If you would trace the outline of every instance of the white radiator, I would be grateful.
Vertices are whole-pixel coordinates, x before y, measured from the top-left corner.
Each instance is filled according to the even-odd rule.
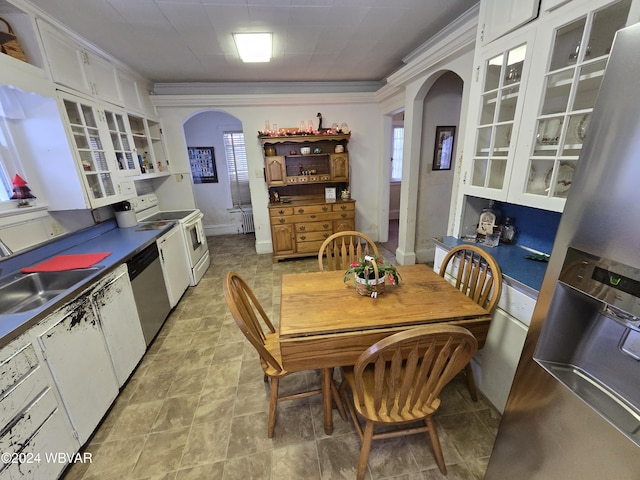
[[[252,208],[246,209],[242,208],[241,213],[242,217],[243,233],[247,234],[248,233],[254,233],[255,231]]]

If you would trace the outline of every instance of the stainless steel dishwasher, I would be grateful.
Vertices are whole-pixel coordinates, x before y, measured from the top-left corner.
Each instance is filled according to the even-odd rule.
[[[148,346],[160,329],[171,309],[167,293],[160,261],[158,247],[153,243],[128,261],[127,265],[137,309],[146,343]]]

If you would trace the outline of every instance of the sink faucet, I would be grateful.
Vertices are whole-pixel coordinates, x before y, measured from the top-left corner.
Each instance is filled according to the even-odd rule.
[[[0,238],[0,257],[7,257],[13,254],[13,252]]]

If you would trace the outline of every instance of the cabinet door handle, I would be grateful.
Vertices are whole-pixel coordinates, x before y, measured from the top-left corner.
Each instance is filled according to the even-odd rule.
[[[346,210],[347,206],[346,208],[346,205],[342,205],[339,207],[343,210]]]
[[[299,227],[300,231],[305,231],[306,229],[306,228],[304,225]]]
[[[278,213],[282,215],[283,213],[284,215],[284,210],[279,210]]]
[[[329,208],[325,206],[325,208],[324,206],[322,210],[326,212],[328,209]]]
[[[323,224],[323,228],[325,229],[329,228],[329,225],[327,224]]]
[[[286,220],[282,218],[280,220],[279,218],[279,223],[283,224],[283,222],[284,224]]]
[[[347,218],[347,214],[346,213],[342,213],[344,214],[341,214],[342,219],[343,218]]]
[[[303,208],[299,208],[298,212],[299,214],[303,214],[304,213],[304,209]]]
[[[314,214],[315,215],[311,215],[311,218],[314,219],[318,216]]]
[[[306,236],[304,235],[303,235],[299,238],[304,241],[305,239],[306,241]]]
[[[330,235],[329,233],[325,233],[324,235],[323,233],[323,236],[325,239],[329,237]]]

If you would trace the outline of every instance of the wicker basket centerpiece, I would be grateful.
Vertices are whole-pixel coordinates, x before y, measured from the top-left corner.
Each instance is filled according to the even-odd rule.
[[[389,281],[392,284],[398,284],[400,280],[400,276],[395,266],[387,263],[382,257],[378,257],[366,255],[364,258],[352,263],[349,269],[345,272],[344,281],[348,282],[352,277],[356,287],[356,292],[361,295],[374,298],[385,292],[385,281]]]

